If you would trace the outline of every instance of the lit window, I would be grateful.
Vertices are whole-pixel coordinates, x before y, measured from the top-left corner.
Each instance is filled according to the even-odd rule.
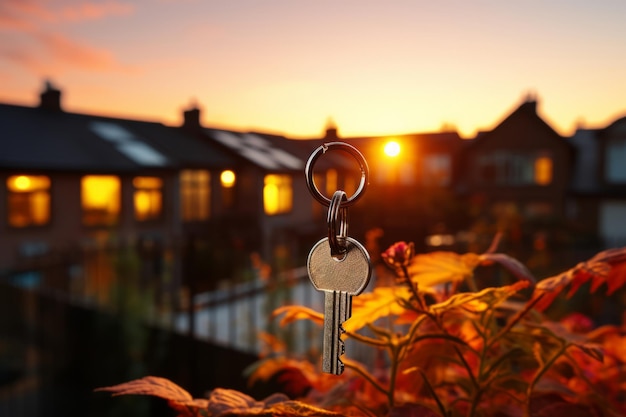
[[[120,209],[120,191],[121,187],[119,177],[107,175],[88,175],[81,178],[81,202],[83,213],[83,224],[90,226],[94,226],[99,225],[104,226],[113,225],[117,223],[119,219]]]
[[[50,179],[46,176],[17,175],[7,178],[8,198],[8,222],[10,226],[17,227],[37,226],[47,224],[50,218]]]
[[[539,185],[547,185],[551,183],[552,179],[552,158],[545,156],[536,158],[534,166],[535,176],[535,183]]]
[[[210,213],[210,173],[206,170],[183,170],[180,174],[180,185],[181,213],[183,221],[197,221],[208,220]]]
[[[161,178],[155,177],[136,177],[133,179],[134,193],[134,204],[135,220],[142,221],[154,220],[160,218],[162,213],[162,182]]]
[[[337,170],[333,169],[329,169],[326,173],[326,195],[331,196],[339,189],[338,186],[338,175]]]
[[[291,177],[287,175],[270,174],[265,176],[264,183],[263,198],[264,196],[264,209],[266,214],[272,215],[291,212],[293,195],[292,190],[292,181]]]

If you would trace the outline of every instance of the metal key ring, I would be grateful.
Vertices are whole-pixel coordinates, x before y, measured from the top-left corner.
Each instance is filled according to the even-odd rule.
[[[330,206],[331,200],[323,195],[321,193],[315,184],[313,176],[313,167],[318,158],[328,151],[335,150],[343,151],[353,156],[357,161],[360,167],[361,173],[361,179],[358,187],[353,195],[346,199],[342,206],[347,207],[355,203],[363,194],[367,187],[369,179],[369,168],[365,159],[361,153],[354,147],[344,142],[330,142],[322,145],[313,152],[306,163],[305,174],[307,186],[312,195],[317,201],[326,206]]]
[[[332,257],[341,259],[347,250],[346,244],[348,227],[347,213],[347,209],[344,204],[347,200],[346,192],[339,190],[334,193],[329,206],[327,218],[328,230],[328,239]]]

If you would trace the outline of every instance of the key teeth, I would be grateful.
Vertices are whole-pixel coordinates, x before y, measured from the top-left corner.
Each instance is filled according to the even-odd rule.
[[[338,375],[342,374],[344,371],[345,366],[343,362],[339,359],[338,360]]]

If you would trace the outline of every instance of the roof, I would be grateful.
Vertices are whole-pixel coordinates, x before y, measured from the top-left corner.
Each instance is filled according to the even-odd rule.
[[[16,169],[102,171],[119,172],[152,169],[172,169],[197,166],[222,168],[233,165],[235,159],[223,151],[184,134],[180,129],[157,123],[64,112],[35,107],[0,104],[0,168]]]
[[[528,146],[532,147],[536,145],[531,139],[536,136],[537,132],[543,132],[547,135],[541,137],[547,138],[559,146],[567,148],[570,152],[574,152],[574,147],[565,138],[560,135],[542,118],[537,114],[537,102],[532,100],[524,102],[515,109],[491,130],[480,134],[468,143],[468,148],[472,149],[479,148],[493,140],[499,141],[515,137]]]
[[[417,143],[428,146],[429,149],[436,150],[454,151],[466,142],[459,135],[457,131],[446,131],[442,132],[420,133],[366,137],[351,137],[341,138],[341,140],[351,144],[358,148],[366,148],[370,146],[374,143],[395,139],[403,141],[406,143]]]
[[[324,143],[319,141],[289,139],[283,136],[254,132],[237,132],[228,130],[205,128],[204,132],[210,139],[234,152],[239,156],[263,170],[282,172],[294,171],[303,172],[308,159],[315,149]],[[346,167],[350,165],[344,156],[334,154],[321,160],[315,165],[322,169],[327,169],[333,167]]]

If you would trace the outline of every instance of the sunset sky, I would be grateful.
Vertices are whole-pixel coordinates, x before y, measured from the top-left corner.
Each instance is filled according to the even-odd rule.
[[[437,131],[445,124],[455,126],[462,135],[470,137],[478,130],[491,128],[519,104],[529,89],[538,94],[540,114],[561,134],[570,135],[577,124],[599,128],[626,114],[626,0],[431,1],[409,0],[376,1],[364,0],[91,0],[0,0],[0,102],[35,106],[46,78],[63,91],[63,107],[68,111],[115,116],[180,124],[182,111],[195,103],[202,109],[202,121],[207,126],[280,133],[292,137],[320,137],[329,119],[333,119],[342,135],[377,135]]]

